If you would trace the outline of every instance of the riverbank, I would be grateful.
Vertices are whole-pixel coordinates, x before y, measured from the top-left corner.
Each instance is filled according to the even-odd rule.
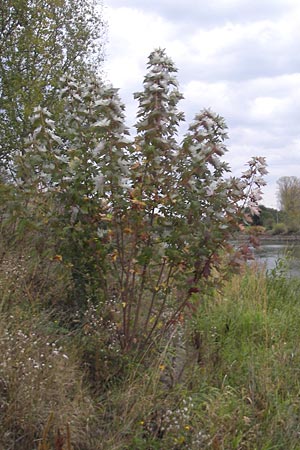
[[[257,236],[260,242],[279,242],[286,243],[295,242],[300,243],[300,235],[299,233],[291,234],[279,234],[273,235],[275,234],[262,233]],[[239,241],[245,241],[249,239],[249,235],[243,233],[239,233],[241,234],[236,235],[234,240]]]
[[[254,258],[266,271],[270,271],[278,267],[278,262],[280,261],[284,262],[286,276],[300,278],[300,236],[295,234],[291,235],[278,235],[262,234],[258,237],[256,246],[252,248]],[[239,235],[233,243],[235,247],[249,244],[249,236],[243,235]],[[250,244],[250,246],[254,244]]]
[[[267,241],[273,241],[286,243],[291,242],[300,242],[300,234],[287,234],[289,235],[283,234],[273,235],[264,233],[266,234],[259,235],[260,240]]]

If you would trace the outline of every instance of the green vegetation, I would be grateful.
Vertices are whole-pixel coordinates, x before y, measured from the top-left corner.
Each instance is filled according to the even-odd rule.
[[[275,235],[279,235],[282,234],[286,235],[291,234],[297,234],[299,231],[299,209],[296,201],[291,201],[285,208],[282,204],[282,210],[276,210],[276,209],[267,207],[263,205],[259,205],[260,215],[253,215],[253,225],[257,227],[258,226],[264,228],[264,233]],[[291,192],[292,199],[298,198],[298,194]],[[287,178],[293,178],[291,177],[284,177]]]
[[[272,234],[275,235],[280,235],[286,233],[286,227],[284,223],[278,223],[274,225],[272,229]]]
[[[277,224],[283,222],[284,216],[283,212],[281,211],[275,210],[277,209],[267,207],[263,205],[259,205],[260,213],[259,215],[255,215],[253,218],[253,224],[255,225],[262,226],[267,230],[271,230],[275,228]]]
[[[197,114],[180,145],[176,138],[179,124],[185,118],[177,107],[181,97],[175,76],[177,69],[162,49],[151,52],[143,91],[134,94],[139,104],[135,137],[131,138],[125,125],[124,110],[116,89],[103,83],[90,71],[77,77],[71,72],[56,80],[53,103],[33,104],[29,115],[21,116],[27,132],[12,151],[3,149],[12,177],[1,179],[0,240],[0,351],[4,357],[0,364],[0,447],[16,450],[123,450],[223,448],[250,449],[292,448],[298,435],[297,414],[297,306],[298,284],[286,280],[279,269],[267,277],[254,269],[245,270],[245,264],[251,253],[246,241],[237,249],[230,243],[233,235],[251,224],[250,214],[256,214],[266,171],[264,158],[253,158],[240,178],[230,177],[230,167],[221,159],[226,151],[226,124],[222,118],[208,109]],[[13,121],[3,127],[9,132],[14,128]],[[257,240],[254,234],[249,240],[254,246]]]

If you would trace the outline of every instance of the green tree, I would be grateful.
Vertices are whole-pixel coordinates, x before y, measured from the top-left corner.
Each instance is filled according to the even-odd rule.
[[[281,177],[278,181],[278,197],[282,211],[284,212],[284,221],[287,226],[289,231],[298,231],[300,228],[300,178],[293,176],[288,177]]]
[[[58,90],[59,80],[62,75],[68,73],[78,80],[85,74],[99,69],[103,56],[103,47],[105,27],[98,4],[95,0],[1,0],[0,7],[0,146],[1,165],[7,166],[11,161],[13,154],[24,151],[24,142],[30,131],[30,123],[29,118],[33,113],[34,108],[40,105],[51,109],[52,113],[58,113]]]
[[[283,221],[283,219],[284,215],[282,211],[259,204],[260,215],[254,215],[253,218],[253,224],[256,225],[265,227],[267,229],[271,229],[277,224]]]

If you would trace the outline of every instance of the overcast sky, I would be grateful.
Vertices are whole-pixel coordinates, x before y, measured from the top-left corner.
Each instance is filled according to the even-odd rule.
[[[180,89],[185,98],[178,106],[185,112],[187,124],[192,121],[194,115],[202,109],[208,107],[225,118],[229,129],[228,153],[226,157],[230,164],[234,175],[238,175],[245,167],[245,163],[253,156],[266,156],[269,173],[264,191],[264,205],[272,207],[278,207],[276,181],[282,176],[300,176],[300,0],[105,0],[105,17],[108,22],[108,42],[106,52],[105,72],[109,81],[119,88],[121,97],[126,106],[128,126],[135,124],[136,102],[133,98],[133,92],[141,90],[148,57],[151,51],[158,47],[164,48],[177,66]]]

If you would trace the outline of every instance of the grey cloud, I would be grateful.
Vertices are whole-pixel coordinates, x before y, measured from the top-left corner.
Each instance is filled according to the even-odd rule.
[[[263,20],[267,18],[279,16],[285,12],[290,2],[289,0],[267,0],[261,1],[241,0],[230,2],[223,0],[212,0],[208,1],[200,0],[176,0],[152,0],[140,2],[142,0],[106,0],[106,5],[114,7],[127,7],[141,9],[144,11],[158,14],[170,21],[174,23],[178,22],[186,24],[190,23],[197,24],[202,27],[206,27],[227,22],[246,22],[256,20]]]

